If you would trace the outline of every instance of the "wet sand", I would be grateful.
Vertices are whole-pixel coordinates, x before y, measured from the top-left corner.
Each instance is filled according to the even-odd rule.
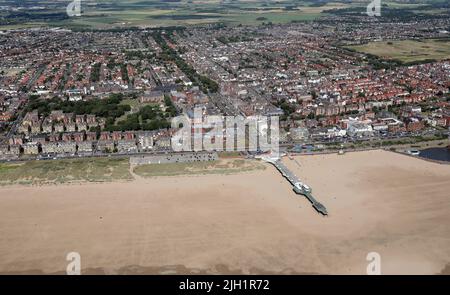
[[[279,273],[364,274],[367,266],[366,255],[370,252],[380,252],[382,274],[440,274],[450,261],[450,165],[441,165],[385,151],[369,151],[339,155],[298,156],[295,161],[286,158],[282,161],[313,189],[313,195],[328,208],[329,216],[324,217],[315,212],[307,200],[295,194],[286,180],[272,167],[262,170],[231,175],[211,175],[141,178],[131,182],[30,187],[16,186],[0,188],[0,273],[64,273],[67,263],[66,254],[73,251],[81,253],[82,273],[164,273]]]

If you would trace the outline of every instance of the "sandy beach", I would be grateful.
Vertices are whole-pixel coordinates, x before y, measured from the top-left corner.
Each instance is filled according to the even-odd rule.
[[[381,269],[383,274],[440,274],[450,262],[450,165],[438,164],[386,151],[368,151],[337,155],[297,156],[294,161],[286,157],[282,161],[313,189],[313,195],[328,208],[329,216],[318,215],[306,199],[295,194],[287,181],[272,167],[238,174],[155,177],[115,183],[0,187],[0,273],[65,273],[67,253],[75,251],[81,254],[82,273],[258,273],[366,274],[366,254],[377,251],[381,256]]]

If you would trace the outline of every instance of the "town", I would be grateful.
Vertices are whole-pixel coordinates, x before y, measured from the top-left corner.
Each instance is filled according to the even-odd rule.
[[[125,155],[171,151],[170,137],[176,130],[169,124],[172,117],[182,115],[192,119],[193,108],[202,108],[203,115],[254,116],[278,116],[280,121],[280,144],[293,151],[331,147],[354,147],[371,141],[386,146],[406,137],[411,142],[447,138],[450,124],[450,55],[437,59],[422,59],[407,62],[386,58],[356,50],[359,45],[384,41],[390,46],[403,40],[448,44],[450,19],[426,19],[416,22],[372,22],[362,18],[357,21],[337,15],[333,20],[283,24],[266,24],[258,26],[225,26],[218,24],[181,27],[80,31],[57,28],[41,28],[3,31],[0,35],[0,159],[5,160],[95,156],[112,154]]]

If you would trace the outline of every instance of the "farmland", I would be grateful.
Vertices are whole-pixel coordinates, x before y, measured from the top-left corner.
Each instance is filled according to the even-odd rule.
[[[61,26],[73,28],[93,28],[98,29],[114,27],[123,27],[138,26],[155,27],[181,25],[189,25],[213,23],[218,23],[256,25],[264,23],[284,23],[294,21],[307,21],[316,19],[325,14],[324,11],[331,9],[346,8],[348,4],[331,2],[297,1],[292,0],[270,1],[263,2],[250,0],[236,1],[199,1],[191,0],[169,1],[146,0],[96,1],[86,0],[82,1],[82,17],[65,17],[65,11],[68,1],[57,1],[52,3],[40,0],[39,3],[48,8],[47,10],[35,10],[31,7],[23,7],[27,9],[26,14],[15,15],[10,21],[1,24],[3,29],[34,26],[33,24],[39,20],[39,24],[48,24],[54,26]],[[0,0],[0,5],[5,4]],[[5,17],[8,21],[8,13]]]

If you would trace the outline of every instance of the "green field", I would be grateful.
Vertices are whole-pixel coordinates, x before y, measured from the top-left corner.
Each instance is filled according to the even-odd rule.
[[[37,22],[33,22],[31,23],[24,23],[9,25],[0,25],[0,31],[14,30],[18,29],[22,29],[35,28],[45,26],[47,25],[47,23]]]
[[[133,171],[136,174],[142,177],[171,176],[184,175],[220,174],[231,174],[256,170],[266,169],[264,165],[256,161],[240,159],[222,159],[217,161],[209,162],[179,163],[161,164],[153,164],[137,166]]]
[[[14,163],[0,164],[0,185],[23,184],[55,184],[66,183],[89,182],[104,182],[122,180],[122,181],[133,180],[129,170],[129,160],[116,158],[88,158],[86,159],[54,160],[40,161],[32,161],[21,163]]]
[[[180,5],[176,6],[159,8],[143,7],[136,9],[132,5],[128,6],[123,10],[109,10],[107,9],[87,11],[82,17],[70,19],[59,23],[66,26],[87,27],[103,28],[113,26],[149,26],[153,27],[170,26],[191,25],[222,22],[220,23],[257,25],[264,22],[281,23],[296,21],[313,20],[321,15],[321,11],[336,7],[332,4],[310,9],[307,7],[302,7],[294,11],[285,11],[283,6],[266,7],[263,10],[260,3],[251,3],[251,5],[244,5],[247,3],[242,3],[238,6],[228,6],[218,3],[199,4],[195,2],[185,6]]]
[[[25,1],[14,4],[9,0],[0,0],[0,6],[6,5],[12,7],[21,6],[21,13],[17,16],[0,10],[0,30],[41,25],[60,26],[77,29],[105,29],[115,27],[133,27],[137,26],[152,27],[179,26],[213,23],[256,25],[269,22],[276,23],[285,23],[295,21],[308,21],[327,16],[330,10],[359,7],[363,12],[369,2],[365,0],[355,0],[350,2],[341,0],[323,0],[319,2],[315,0],[266,0],[262,1],[254,0],[82,0],[82,17],[67,17],[66,10],[69,0],[34,0]],[[409,11],[415,14],[428,15],[443,14],[447,13],[445,7],[434,7],[429,4],[444,2],[446,0],[420,0],[414,1],[390,0],[382,3],[384,8]]]
[[[323,15],[325,10],[348,7],[349,4],[333,2],[318,4],[311,0],[307,1],[287,0],[271,0],[261,1],[251,0],[229,1],[207,0],[171,0],[167,1],[153,0],[82,0],[82,16],[44,22],[54,26],[61,26],[73,28],[94,28],[98,29],[116,27],[147,26],[153,27],[193,25],[197,24],[216,23],[258,25],[264,22],[283,23],[294,21],[304,21],[313,20]],[[60,13],[65,15],[65,7],[69,2],[59,1],[50,8],[47,13]],[[36,18],[45,12],[28,10],[26,11],[32,15],[36,14]],[[26,17],[21,20],[25,27],[30,26],[30,20]],[[37,0],[36,5],[40,4],[44,6],[51,4],[45,0]],[[10,27],[15,28],[20,27],[20,23]],[[18,20],[14,17],[13,22]]]
[[[351,46],[347,47],[357,51],[367,53],[378,56],[385,59],[389,59],[398,60],[404,63],[416,62],[426,60],[439,60],[450,59],[450,40],[436,40],[429,39],[418,41],[413,40],[391,41],[374,42],[363,45]]]

